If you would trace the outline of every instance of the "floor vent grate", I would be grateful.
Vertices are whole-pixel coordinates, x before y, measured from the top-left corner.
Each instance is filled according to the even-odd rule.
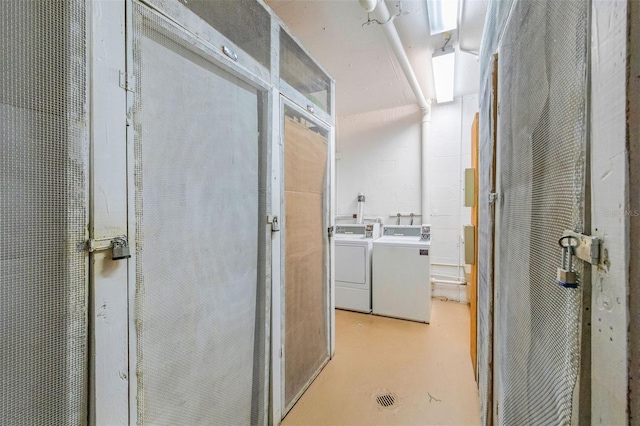
[[[377,403],[381,406],[385,408],[386,408],[390,407],[394,405],[396,401],[396,399],[395,395],[388,393],[387,394],[377,395],[376,398]]]

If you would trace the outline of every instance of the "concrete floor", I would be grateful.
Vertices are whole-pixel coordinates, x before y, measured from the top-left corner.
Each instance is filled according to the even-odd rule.
[[[480,425],[479,399],[469,354],[469,305],[433,299],[431,325],[336,310],[336,354],[283,421],[284,426],[305,425]],[[391,394],[397,399],[393,405],[383,408],[376,401],[376,395]]]

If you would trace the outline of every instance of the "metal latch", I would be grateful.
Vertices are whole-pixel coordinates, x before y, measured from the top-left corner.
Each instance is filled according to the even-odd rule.
[[[328,234],[328,237],[331,238],[334,236],[334,226],[330,226],[330,228],[329,226],[327,230]]]
[[[274,232],[278,232],[280,231],[280,227],[278,217],[276,216],[267,216],[267,223],[271,225],[271,231]]]
[[[130,250],[128,243],[127,236],[121,236],[94,239],[89,239],[85,244],[84,249],[89,252],[102,251],[112,249],[112,260],[117,260],[126,259],[131,257]]]
[[[569,230],[565,230],[562,238],[570,238],[575,241],[574,248],[574,255],[579,259],[594,265],[598,265],[600,261],[600,255],[601,239],[597,237],[584,235]]]

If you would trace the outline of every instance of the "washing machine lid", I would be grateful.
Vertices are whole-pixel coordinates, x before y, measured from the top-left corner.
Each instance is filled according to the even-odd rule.
[[[358,238],[335,238],[335,245],[350,246],[361,246],[369,248],[373,247],[372,246],[374,241],[370,239]]]
[[[428,249],[430,248],[430,241],[420,240],[420,236],[410,236],[390,235],[381,237],[373,242],[374,247],[378,246],[397,247]]]

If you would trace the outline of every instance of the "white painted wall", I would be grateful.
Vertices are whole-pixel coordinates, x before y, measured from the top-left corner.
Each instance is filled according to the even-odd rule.
[[[337,213],[350,215],[357,212],[357,194],[362,191],[366,196],[365,216],[380,217],[386,224],[395,223],[395,219],[388,218],[391,211],[398,211],[420,213],[420,124],[421,114],[417,104],[403,107],[338,117],[336,146],[337,152]]]
[[[464,249],[462,235],[462,227],[471,222],[471,209],[464,206],[464,169],[471,167],[471,126],[474,116],[478,109],[478,101],[477,94],[460,98],[456,98],[454,102],[441,105],[435,105],[432,109],[432,124],[429,142],[431,144],[430,173],[429,177],[431,198],[432,254],[433,275],[446,275],[464,278],[464,272],[461,267],[464,263]]]
[[[338,117],[337,126],[337,215],[351,215],[357,211],[357,194],[362,191],[366,194],[365,217],[380,217],[385,224],[394,224],[397,219],[390,214],[398,212],[420,214],[420,121],[421,115],[417,105]],[[464,169],[471,166],[471,124],[478,109],[477,94],[456,99],[452,103],[432,106],[432,121],[430,138],[431,156],[429,163],[430,177],[432,240],[432,275],[444,278],[459,277],[464,279],[463,262],[462,225],[470,223],[470,208],[463,207],[463,195]],[[408,224],[409,218],[403,218],[401,223]],[[418,224],[422,221],[417,216],[414,224]],[[343,223],[354,219],[341,219]]]

